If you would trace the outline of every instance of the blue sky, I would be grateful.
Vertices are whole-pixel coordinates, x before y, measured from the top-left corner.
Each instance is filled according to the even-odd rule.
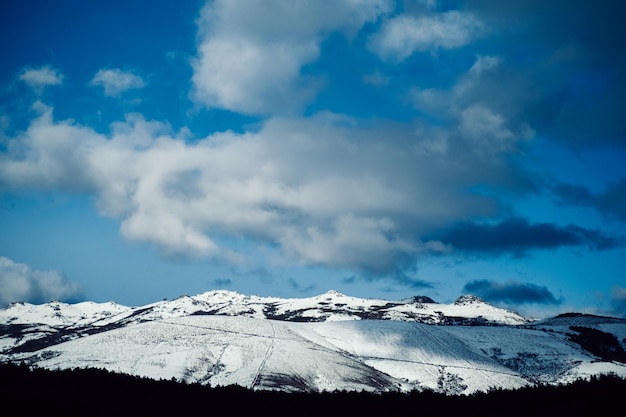
[[[624,316],[626,309],[626,129],[623,99],[626,93],[625,7],[621,1],[582,2],[560,1],[495,2],[478,0],[354,1],[62,1],[8,0],[0,8],[0,304],[15,301],[45,302],[51,299],[109,301],[133,305],[220,288],[264,296],[307,297],[333,289],[355,296],[398,299],[420,294],[445,303],[469,292],[497,305],[538,316],[574,311]]]

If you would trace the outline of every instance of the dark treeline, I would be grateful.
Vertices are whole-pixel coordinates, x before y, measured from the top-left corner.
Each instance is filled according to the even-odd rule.
[[[392,393],[378,394],[351,392],[319,393],[288,393],[272,391],[254,391],[239,387],[213,387],[162,380],[158,381],[96,369],[80,369],[57,371],[30,368],[24,365],[1,364],[0,369],[0,390],[3,409],[12,409],[20,415],[102,415],[117,416],[174,415],[179,416],[189,413],[208,415],[316,416],[325,417],[334,415],[351,416],[384,416],[394,414],[422,416],[455,416],[464,417],[557,416],[622,415],[626,389],[626,380],[613,375],[600,376],[587,381],[578,381],[568,385],[528,387],[516,390],[499,390],[471,395],[448,396],[432,392]]]

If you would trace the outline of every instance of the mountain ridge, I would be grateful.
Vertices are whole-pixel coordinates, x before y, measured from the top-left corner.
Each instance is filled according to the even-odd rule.
[[[187,295],[135,307],[124,306],[113,302],[65,304],[57,301],[39,305],[15,303],[0,311],[0,362],[19,362],[50,369],[97,367],[128,374],[216,385],[238,385],[254,389],[291,391],[321,391],[344,390],[383,392],[429,389],[452,394],[486,391],[495,388],[517,388],[538,383],[565,383],[603,373],[613,373],[626,377],[626,365],[611,359],[622,358],[621,354],[606,357],[605,352],[623,349],[626,345],[626,320],[570,315],[537,321],[494,306],[475,296],[465,295],[450,304],[440,304],[419,296],[399,301],[357,298],[333,291],[306,298],[261,297],[222,290],[214,290],[195,295]]]
[[[375,298],[361,298],[349,296],[333,290],[312,297],[298,298],[263,297],[255,295],[245,295],[234,291],[224,290],[213,290],[194,295],[184,294],[171,300],[163,300],[136,307],[128,307],[112,301],[97,303],[89,301],[70,304],[57,301],[41,304],[33,304],[22,302],[15,302],[0,311],[0,323],[13,321],[11,315],[14,311],[14,319],[21,318],[25,323],[32,323],[39,318],[42,324],[60,324],[65,320],[79,323],[86,320],[98,310],[98,321],[127,312],[136,315],[146,314],[177,315],[199,314],[218,315],[240,315],[258,318],[292,321],[323,321],[360,319],[405,320],[416,321],[431,324],[444,324],[451,321],[474,321],[478,324],[524,324],[534,320],[509,310],[496,307],[473,295],[463,295],[451,304],[440,304],[426,296],[416,296],[398,301],[394,301]],[[465,310],[463,306],[472,306]]]

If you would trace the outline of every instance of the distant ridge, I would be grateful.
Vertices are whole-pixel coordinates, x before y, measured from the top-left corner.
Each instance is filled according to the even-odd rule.
[[[569,325],[567,326],[586,325],[591,326],[595,325],[615,323],[617,324],[626,323],[626,319],[622,318],[607,316],[573,312],[566,312],[558,315],[554,317],[543,319],[536,322],[537,325]]]
[[[119,319],[125,315],[130,319],[148,319],[175,317],[190,315],[216,315],[239,316],[287,321],[310,322],[354,320],[388,320],[413,321],[430,324],[449,324],[453,322],[460,324],[500,324],[515,325],[528,323],[533,320],[517,313],[496,307],[472,295],[461,296],[452,304],[440,304],[428,297],[419,295],[398,301],[352,297],[333,290],[313,297],[299,298],[262,297],[225,290],[214,290],[192,296],[185,294],[171,300],[165,300],[137,307],[129,307],[111,302],[101,304],[90,302],[68,304],[55,301],[40,305],[24,303],[13,303],[0,312],[0,322],[58,324],[74,322],[84,324],[97,321],[104,324],[110,316]]]

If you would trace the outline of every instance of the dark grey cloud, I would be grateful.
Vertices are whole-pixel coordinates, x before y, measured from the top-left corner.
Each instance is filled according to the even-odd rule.
[[[598,250],[611,249],[619,246],[623,243],[618,239],[596,230],[587,229],[576,225],[561,226],[550,223],[531,223],[522,218],[510,218],[497,223],[462,222],[440,232],[434,238],[452,246],[456,250],[469,253],[498,255],[506,253],[510,253],[516,256],[524,256],[528,251],[540,249],[555,249],[560,247],[583,246]]]
[[[510,281],[502,283],[486,280],[475,280],[467,283],[464,287],[464,292],[478,296],[489,302],[501,302],[515,304],[525,304],[529,303],[542,304],[559,304],[563,301],[555,297],[547,287],[529,283]]]
[[[564,205],[588,206],[594,208],[605,217],[612,218],[622,221],[626,221],[626,177],[619,180],[608,184],[604,192],[598,193],[593,193],[585,187],[581,186],[561,183],[551,187],[551,191],[556,198],[558,203]]]

